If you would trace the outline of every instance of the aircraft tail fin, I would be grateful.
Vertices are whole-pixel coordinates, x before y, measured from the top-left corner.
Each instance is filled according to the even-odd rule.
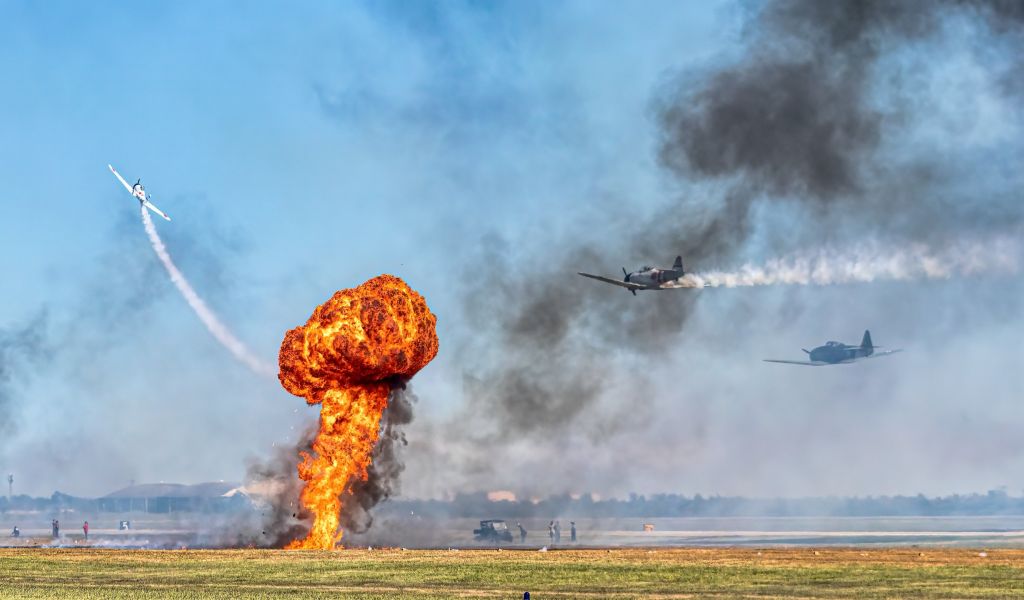
[[[869,330],[865,330],[862,340],[861,345],[861,350],[873,351],[874,348]]]
[[[683,272],[683,264],[681,256],[677,256],[674,262],[672,267],[674,271]]]

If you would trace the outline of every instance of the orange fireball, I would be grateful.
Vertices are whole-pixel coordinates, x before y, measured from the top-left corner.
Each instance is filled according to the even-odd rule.
[[[400,279],[390,275],[380,275],[355,288],[338,291],[325,303],[317,307],[305,325],[286,332],[279,355],[280,381],[288,392],[305,398],[309,404],[321,404],[320,428],[310,453],[303,452],[298,475],[306,484],[301,495],[302,504],[314,514],[314,522],[307,538],[290,543],[289,548],[331,549],[340,541],[342,533],[339,529],[340,497],[352,482],[366,479],[373,449],[378,439],[380,422],[392,385],[406,381],[433,359],[438,350],[436,320],[423,298]]]

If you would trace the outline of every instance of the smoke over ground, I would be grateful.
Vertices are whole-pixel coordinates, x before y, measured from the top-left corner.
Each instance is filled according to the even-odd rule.
[[[568,448],[595,448],[614,440],[628,448],[660,418],[672,414],[682,423],[676,437],[690,437],[696,453],[706,432],[709,409],[685,408],[671,414],[649,394],[656,389],[688,405],[695,392],[693,365],[665,363],[699,336],[716,349],[724,332],[735,332],[733,355],[754,330],[735,327],[777,300],[752,296],[716,300],[729,308],[712,311],[722,327],[692,327],[692,318],[711,297],[682,290],[632,296],[609,286],[577,281],[577,270],[615,275],[620,265],[637,261],[664,266],[681,253],[693,285],[729,286],[852,283],[1013,276],[1020,262],[1021,174],[1007,165],[1021,155],[1020,118],[1019,90],[1005,84],[1019,69],[1024,46],[1019,3],[832,2],[782,0],[746,5],[740,52],[668,78],[655,91],[652,104],[658,161],[673,178],[674,199],[654,211],[622,217],[611,203],[581,198],[582,210],[605,212],[617,225],[597,234],[582,220],[544,248],[542,256],[509,258],[515,241],[485,236],[483,256],[465,269],[464,312],[473,334],[459,351],[466,370],[466,406],[446,431],[438,463],[462,465],[457,485],[480,489],[506,484],[531,494],[535,487],[572,491],[586,462],[564,454]],[[786,296],[777,319],[792,328],[801,313],[826,303],[801,293]],[[879,293],[853,289],[828,296],[838,315],[852,316],[853,295],[875,296]],[[497,470],[502,457],[518,461],[515,482]],[[489,451],[495,438],[509,442],[501,456]],[[932,299],[958,293],[950,289],[929,291]],[[808,337],[837,335],[808,328]],[[545,464],[544,456],[560,456],[559,465]],[[878,304],[877,322],[890,304]]]
[[[245,485],[257,504],[259,517],[258,521],[244,524],[230,523],[223,528],[223,536],[229,538],[231,530],[243,529],[243,545],[251,544],[269,547],[282,547],[293,540],[302,538],[308,533],[310,516],[304,512],[299,498],[302,488],[302,481],[297,478],[297,466],[300,460],[300,451],[311,452],[317,429],[316,424],[310,424],[301,432],[295,445],[276,446],[268,459],[264,460],[251,459],[246,472]]]
[[[45,358],[47,353],[52,350],[48,344],[47,328],[48,320],[45,311],[22,325],[0,331],[0,436],[7,437],[13,433],[16,426],[17,412],[15,402],[16,387],[19,382],[18,372],[34,371]]]
[[[0,459],[4,473],[15,474],[14,492],[49,497],[55,490],[77,496],[100,496],[132,484],[159,481],[240,480],[243,462],[254,447],[267,448],[287,435],[297,415],[282,405],[264,379],[256,378],[208,335],[172,285],[139,226],[139,217],[115,190],[103,185],[104,199],[116,206],[111,224],[95,233],[102,242],[96,252],[52,266],[46,274],[53,283],[52,291],[38,303],[45,306],[20,322],[12,322],[4,330],[11,345],[3,363],[8,378],[2,422],[8,427],[0,438]],[[175,259],[212,305],[235,306],[246,283],[237,276],[240,246],[237,232],[211,212],[200,196],[175,197],[175,202],[186,214],[174,233]],[[235,435],[224,436],[224,422],[233,422]],[[247,301],[246,306],[259,311],[259,299]],[[271,430],[264,425],[271,421],[285,426]]]

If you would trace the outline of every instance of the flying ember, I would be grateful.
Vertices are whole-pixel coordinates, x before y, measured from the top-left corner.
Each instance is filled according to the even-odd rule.
[[[355,288],[338,291],[326,302],[316,308],[307,323],[286,333],[279,352],[280,381],[288,392],[306,399],[308,404],[321,404],[320,427],[310,453],[302,452],[298,472],[305,485],[301,495],[302,504],[314,515],[313,525],[305,539],[292,541],[288,548],[331,549],[340,541],[339,518],[342,494],[356,481],[365,480],[379,434],[380,421],[393,385],[402,385],[434,358],[438,350],[436,319],[421,296],[399,278],[382,274]]]

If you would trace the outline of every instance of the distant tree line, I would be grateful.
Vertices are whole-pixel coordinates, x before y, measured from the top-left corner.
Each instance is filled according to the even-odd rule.
[[[954,495],[939,497],[911,496],[819,497],[793,498],[747,498],[743,497],[664,494],[647,495],[631,494],[625,499],[595,499],[591,494],[571,495],[553,495],[537,501],[489,500],[486,493],[462,493],[449,500],[422,500],[394,498],[375,509],[378,515],[418,515],[422,517],[483,519],[490,518],[548,518],[559,515],[596,518],[703,517],[835,517],[1024,515],[1024,497],[1012,497],[1002,490],[993,490],[983,494]],[[81,498],[56,492],[49,497],[0,496],[0,511],[33,511],[48,512],[64,510],[95,512],[112,509],[103,506],[101,499]],[[233,502],[217,508],[217,512],[248,509],[248,502]],[[198,508],[183,507],[174,509],[187,512]]]
[[[416,514],[425,517],[486,518],[549,518],[556,515],[596,518],[697,517],[740,517],[949,516],[1024,515],[1024,497],[1011,497],[1005,491],[994,490],[984,494],[956,495],[930,498],[920,494],[914,496],[822,497],[761,499],[739,497],[665,494],[645,495],[632,494],[626,499],[594,499],[589,493],[578,496],[556,495],[537,501],[490,501],[485,493],[458,494],[452,500],[428,500],[394,499],[377,509],[379,514]]]
[[[0,512],[18,511],[55,513],[66,510],[85,513],[116,512],[122,513],[133,512],[167,513],[172,512],[234,512],[248,509],[253,505],[241,495],[224,498],[188,497],[162,497],[150,498],[144,504],[141,499],[121,498],[85,498],[73,496],[55,491],[50,497],[33,497],[26,495],[17,495],[10,498],[4,496],[0,497]]]
[[[71,510],[79,512],[99,512],[101,499],[75,497],[58,491],[53,493],[50,497],[33,497],[26,495],[16,495],[12,497],[0,497],[0,512],[16,511],[35,512],[58,512],[62,510]]]

